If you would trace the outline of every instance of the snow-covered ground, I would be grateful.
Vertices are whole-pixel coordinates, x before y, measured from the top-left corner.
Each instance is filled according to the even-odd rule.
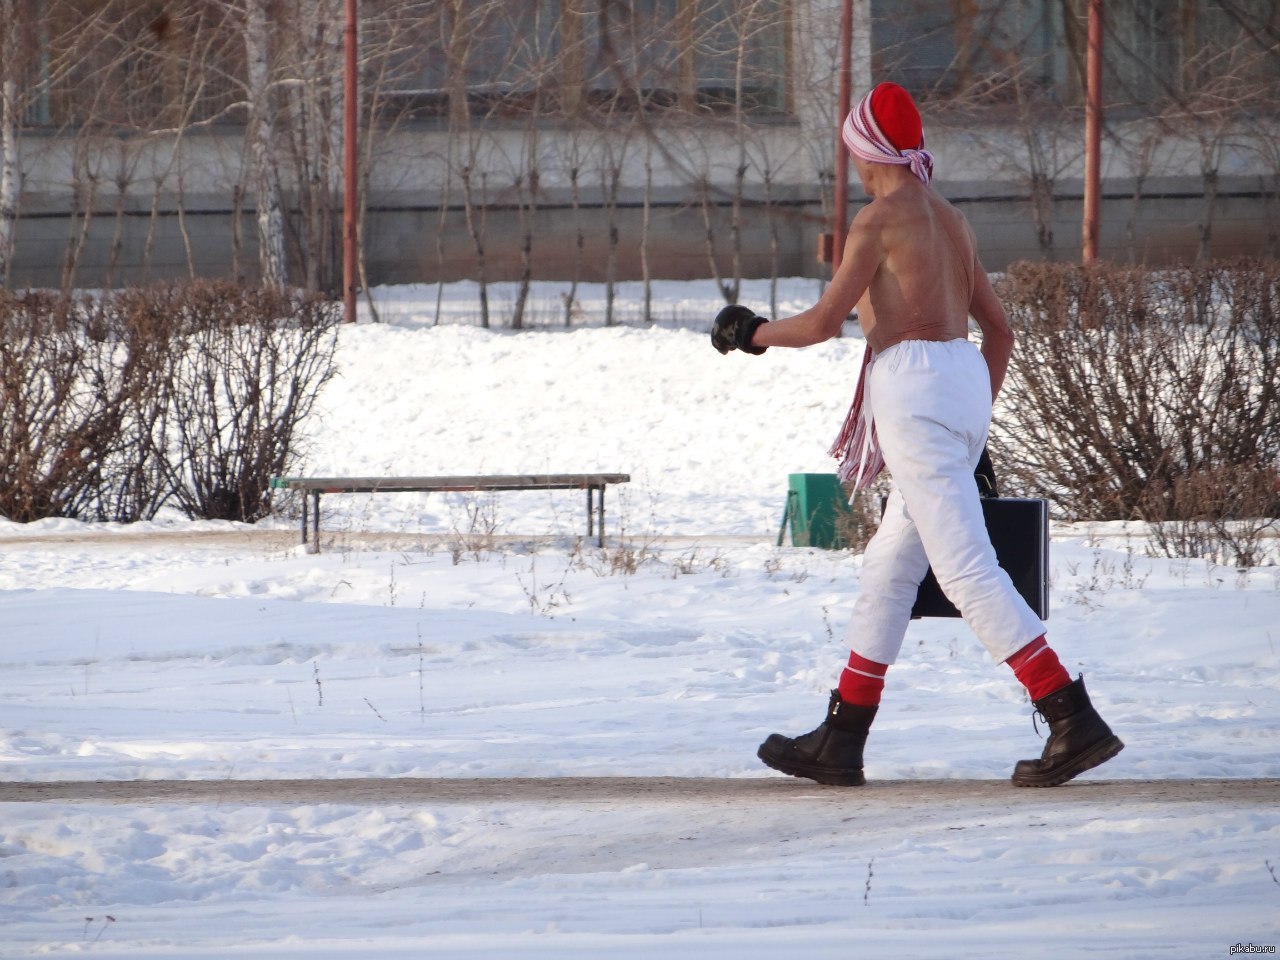
[[[1176,786],[1199,778],[1280,779],[1280,565],[1225,570],[1198,559],[1148,559],[1139,532],[1112,525],[1054,529],[1050,638],[1128,746],[1111,763],[1056,791],[1003,789],[1014,761],[1041,749],[1022,690],[957,620],[914,623],[867,748],[869,788],[839,791],[777,777],[755,760],[755,747],[769,733],[812,729],[846,653],[844,625],[858,588],[858,556],[774,544],[789,472],[830,472],[825,450],[845,411],[862,344],[855,336],[805,351],[721,357],[708,345],[704,324],[717,307],[711,282],[660,286],[661,324],[514,333],[434,321],[435,287],[380,290],[383,321],[341,331],[340,370],[311,425],[307,473],[347,475],[618,471],[634,479],[610,491],[607,546],[587,542],[581,494],[326,496],[322,554],[300,551],[290,516],[250,527],[169,520],[129,527],[59,522],[0,526],[0,781],[378,778],[719,778],[741,782],[742,793],[612,796],[607,784],[575,797],[424,802],[323,802],[302,786],[290,801],[0,803],[0,958],[83,953],[101,957],[638,957],[995,957],[1040,948],[1065,956],[1206,957],[1280,943],[1280,807],[1255,791],[1213,800]],[[784,312],[817,296],[811,281],[791,281],[782,290]],[[1125,788],[1133,780],[1173,781],[1171,799]],[[466,285],[450,286],[444,302],[456,315],[472,303]],[[542,315],[555,317],[561,288],[541,286]],[[743,300],[764,310],[765,285],[751,285]]]

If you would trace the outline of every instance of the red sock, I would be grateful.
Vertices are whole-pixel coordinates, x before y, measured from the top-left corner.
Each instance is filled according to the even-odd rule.
[[[877,706],[880,702],[888,665],[869,660],[851,651],[848,665],[841,674],[838,687],[840,698],[846,703],[862,706]]]
[[[1026,687],[1032,701],[1037,701],[1063,688],[1071,682],[1070,676],[1051,647],[1043,635],[1022,648],[1005,662],[1013,669],[1016,678]]]

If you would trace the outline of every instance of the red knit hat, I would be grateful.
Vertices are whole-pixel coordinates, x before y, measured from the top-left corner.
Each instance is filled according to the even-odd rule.
[[[891,82],[882,82],[874,88],[870,96],[870,107],[878,126],[894,147],[899,150],[918,149],[922,146],[923,138],[922,121],[918,110],[911,96],[903,87]]]

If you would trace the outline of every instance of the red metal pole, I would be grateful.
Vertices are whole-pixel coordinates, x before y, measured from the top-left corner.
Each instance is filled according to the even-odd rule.
[[[344,135],[343,272],[344,322],[354,323],[356,318],[357,262],[357,132],[358,127],[357,54],[358,41],[357,22],[357,0],[345,0]]]
[[[1093,262],[1098,256],[1100,206],[1100,136],[1102,112],[1103,11],[1102,0],[1090,0],[1087,30],[1085,162],[1083,235],[1083,263]]]
[[[840,129],[851,108],[852,67],[851,62],[852,32],[852,0],[844,0],[841,14],[839,40],[841,59],[839,75],[839,115],[837,120],[834,197],[834,210],[832,220],[833,248],[832,275],[841,263],[848,230],[848,172],[849,158],[841,138]]]

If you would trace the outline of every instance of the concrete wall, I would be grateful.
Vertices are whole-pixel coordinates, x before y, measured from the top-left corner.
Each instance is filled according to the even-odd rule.
[[[81,245],[77,285],[95,286],[194,276],[256,278],[256,240],[251,209],[236,215],[213,198],[193,198],[180,217],[174,209],[99,212],[89,222],[50,212],[22,217],[12,278],[14,286],[59,286],[70,244]],[[366,267],[371,285],[477,278],[477,261],[464,210],[454,205],[441,214],[438,205],[383,200],[368,211],[364,239]],[[1102,204],[1101,253],[1110,260],[1164,265],[1196,258],[1209,209],[1198,178],[1184,177],[1145,182],[1143,198],[1134,203],[1132,181],[1107,181]],[[1041,249],[1033,207],[1026,194],[996,185],[939,181],[937,188],[963,211],[976,230],[985,266],[996,271],[1019,259],[1077,259],[1080,249],[1082,205],[1079,182],[1064,181],[1052,206],[1052,246]],[[826,276],[816,259],[817,239],[825,226],[815,193],[795,187],[779,192],[770,205],[747,205],[742,209],[741,268],[744,276]],[[532,213],[534,278],[600,280],[606,278],[610,215],[599,206],[582,206],[576,215],[564,198]],[[1212,209],[1208,250],[1213,257],[1279,254],[1280,207],[1267,200],[1257,177],[1222,179]],[[699,198],[668,193],[657,195],[649,214],[648,243],[650,273],[653,278],[686,279],[711,276]],[[515,279],[520,275],[523,232],[518,211],[509,205],[486,212],[484,238],[488,279]],[[628,190],[617,209],[616,279],[640,279],[643,199]],[[730,206],[722,199],[713,209],[713,231],[720,270],[731,273]],[[577,254],[579,229],[585,237],[581,256]]]
[[[1267,205],[1257,178],[1229,178],[1220,182],[1214,203],[1206,204],[1199,178],[1183,177],[1144,182],[1142,197],[1135,201],[1133,181],[1105,181],[1101,204],[1100,257],[1118,262],[1168,265],[1195,259],[1200,252],[1201,236],[1206,221],[1210,224],[1208,255],[1215,258],[1280,254],[1280,207]],[[1041,248],[1036,215],[1029,198],[994,189],[942,189],[968,217],[978,236],[984,263],[990,270],[1003,270],[1009,263],[1023,259],[1075,260],[1079,258],[1082,244],[1083,192],[1080,181],[1058,183],[1058,194],[1052,204],[1052,245],[1047,251]]]

